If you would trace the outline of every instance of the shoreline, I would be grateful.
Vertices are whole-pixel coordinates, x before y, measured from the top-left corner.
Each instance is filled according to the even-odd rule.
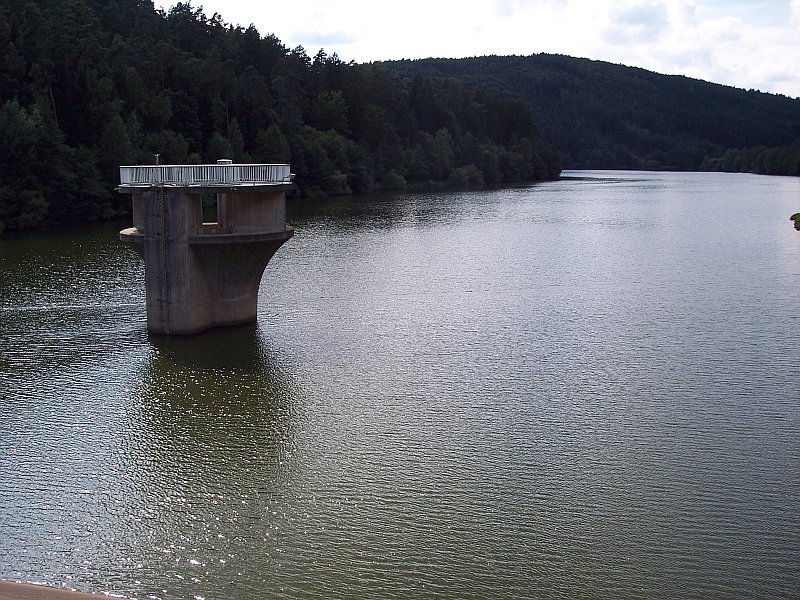
[[[18,582],[0,579],[0,600],[95,600],[100,597],[111,597],[124,598],[121,596],[116,596],[109,594],[96,594],[71,590],[67,588],[57,588],[44,585]]]

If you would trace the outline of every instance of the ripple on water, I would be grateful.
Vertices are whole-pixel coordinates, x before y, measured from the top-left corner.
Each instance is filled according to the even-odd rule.
[[[389,597],[792,597],[800,587],[798,394],[795,388],[797,269],[800,251],[782,216],[799,191],[793,180],[773,180],[765,196],[761,178],[710,175],[590,173],[591,182],[570,181],[483,193],[336,201],[295,223],[298,233],[273,259],[263,281],[258,325],[178,341],[148,336],[144,330],[144,302],[138,258],[115,250],[112,236],[4,247],[0,339],[0,576],[147,597]]]

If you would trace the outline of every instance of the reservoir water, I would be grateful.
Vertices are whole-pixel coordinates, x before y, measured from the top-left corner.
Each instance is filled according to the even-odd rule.
[[[258,324],[179,339],[152,337],[146,333],[143,263],[117,239],[115,225],[6,238],[0,250],[0,578],[143,598],[740,598],[800,597],[800,236],[787,217],[800,209],[800,179],[746,175],[583,171],[551,183],[483,192],[379,195],[329,200],[313,208],[289,207],[296,234],[275,256],[262,279]]]

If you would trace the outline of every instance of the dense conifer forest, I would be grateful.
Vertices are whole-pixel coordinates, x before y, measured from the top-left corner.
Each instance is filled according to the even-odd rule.
[[[163,12],[149,0],[0,0],[0,230],[111,218],[128,210],[126,199],[115,193],[119,165],[161,163],[201,163],[229,157],[237,162],[290,163],[295,174],[296,196],[307,199],[379,189],[470,187],[556,178],[563,167],[750,171],[771,174],[800,175],[800,100],[602,62],[552,55],[398,61],[359,65],[321,51],[311,58],[302,47],[288,48],[275,36],[229,23],[185,1]]]
[[[560,154],[540,136],[528,103],[516,98],[500,98],[481,89],[425,77],[402,79],[381,66],[347,63],[322,51],[310,58],[302,47],[288,49],[275,37],[225,22],[219,14],[208,15],[190,3],[180,3],[164,13],[145,0],[0,0],[0,230],[108,218],[127,210],[127,202],[114,192],[120,164],[153,164],[157,153],[161,164],[213,162],[224,157],[238,162],[291,163],[297,195],[306,198],[412,186],[466,187],[557,178],[561,170]]]
[[[527,57],[487,57],[384,62],[382,66],[403,77],[429,77],[441,82],[454,81],[470,89],[481,88],[503,98],[517,98],[529,102],[542,133],[562,152],[565,168],[607,168],[746,171],[768,174],[800,175],[800,100],[778,95],[744,90],[680,76],[667,76],[636,68],[565,56],[541,54]]]

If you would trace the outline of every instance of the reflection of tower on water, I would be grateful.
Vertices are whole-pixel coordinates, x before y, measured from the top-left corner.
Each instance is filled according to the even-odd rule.
[[[268,377],[272,375],[277,367],[274,363],[258,325],[255,322],[237,326],[211,329],[191,337],[168,337],[150,334],[150,342],[158,358],[154,364],[161,368],[175,368],[180,367],[200,371],[229,371],[239,373],[260,373]]]
[[[242,562],[252,550],[263,546],[275,524],[274,511],[281,508],[296,462],[295,436],[298,423],[298,394],[290,374],[273,353],[257,325],[212,330],[190,338],[151,337],[151,357],[136,387],[130,390],[130,429],[120,444],[121,472],[126,473],[118,522],[105,525],[120,532],[108,532],[108,537],[131,548],[115,548],[115,555],[144,557],[138,567],[131,566],[130,580],[163,581],[158,591],[168,590],[179,581],[197,579],[197,589],[202,591],[204,583],[239,580],[244,587],[258,584],[241,580]]]

